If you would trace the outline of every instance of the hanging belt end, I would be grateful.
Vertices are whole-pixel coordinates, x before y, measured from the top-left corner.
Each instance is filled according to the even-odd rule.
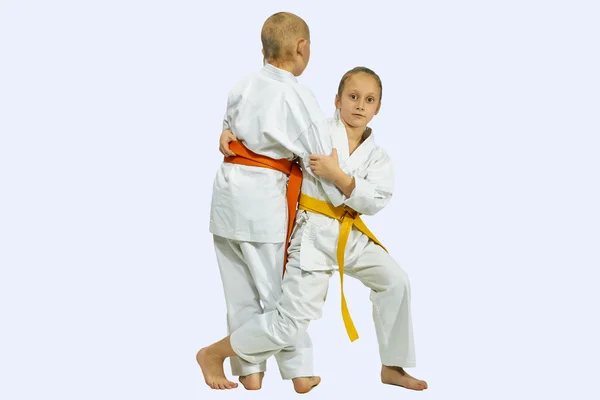
[[[359,338],[359,336],[357,331],[348,311],[347,304],[346,306],[345,298],[343,298],[342,312],[342,316],[345,327],[348,335],[351,342],[353,342]]]

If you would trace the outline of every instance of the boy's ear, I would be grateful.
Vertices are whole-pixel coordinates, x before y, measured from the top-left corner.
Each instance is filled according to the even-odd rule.
[[[261,48],[261,52],[264,57],[264,48]]]
[[[308,42],[306,39],[302,38],[298,40],[297,45],[297,53],[301,55],[301,56],[305,56],[305,54],[307,50]]]
[[[339,107],[340,99],[338,94],[335,95],[334,105],[336,109],[337,109],[341,108]]]

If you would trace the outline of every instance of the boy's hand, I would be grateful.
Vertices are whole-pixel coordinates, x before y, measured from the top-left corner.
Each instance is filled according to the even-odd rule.
[[[224,130],[221,135],[219,141],[219,150],[223,155],[227,157],[230,156],[235,156],[235,153],[230,150],[229,148],[229,144],[233,141],[237,141],[237,137],[233,134],[231,130]]]
[[[310,155],[309,164],[310,168],[316,176],[324,178],[333,182],[335,182],[343,172],[339,166],[338,158],[336,149],[333,147],[331,155],[327,156],[314,154]]]

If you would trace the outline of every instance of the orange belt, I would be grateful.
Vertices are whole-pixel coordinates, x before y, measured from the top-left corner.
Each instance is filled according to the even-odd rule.
[[[236,156],[225,157],[224,161],[230,163],[267,168],[276,170],[289,175],[287,190],[288,222],[288,226],[285,247],[283,273],[285,273],[288,255],[288,248],[297,210],[297,205],[300,194],[302,179],[302,173],[299,165],[292,161],[285,159],[274,159],[254,153],[248,149],[240,141],[232,141],[229,145],[230,150],[234,152]]]

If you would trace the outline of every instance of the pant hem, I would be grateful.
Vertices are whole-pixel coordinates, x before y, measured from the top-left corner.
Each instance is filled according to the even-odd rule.
[[[310,377],[314,376],[314,375],[313,371],[296,371],[294,372],[290,372],[286,373],[280,372],[281,378],[284,380],[291,380],[296,378],[305,377]]]
[[[393,361],[389,360],[383,361],[382,359],[382,365],[390,367],[411,368],[417,367],[416,366],[416,362],[415,360],[401,361]]]
[[[233,371],[232,369],[232,375],[238,377],[240,377],[250,375],[256,373],[266,372],[266,369],[263,369],[259,368],[258,370],[244,371],[237,371],[239,370]]]

